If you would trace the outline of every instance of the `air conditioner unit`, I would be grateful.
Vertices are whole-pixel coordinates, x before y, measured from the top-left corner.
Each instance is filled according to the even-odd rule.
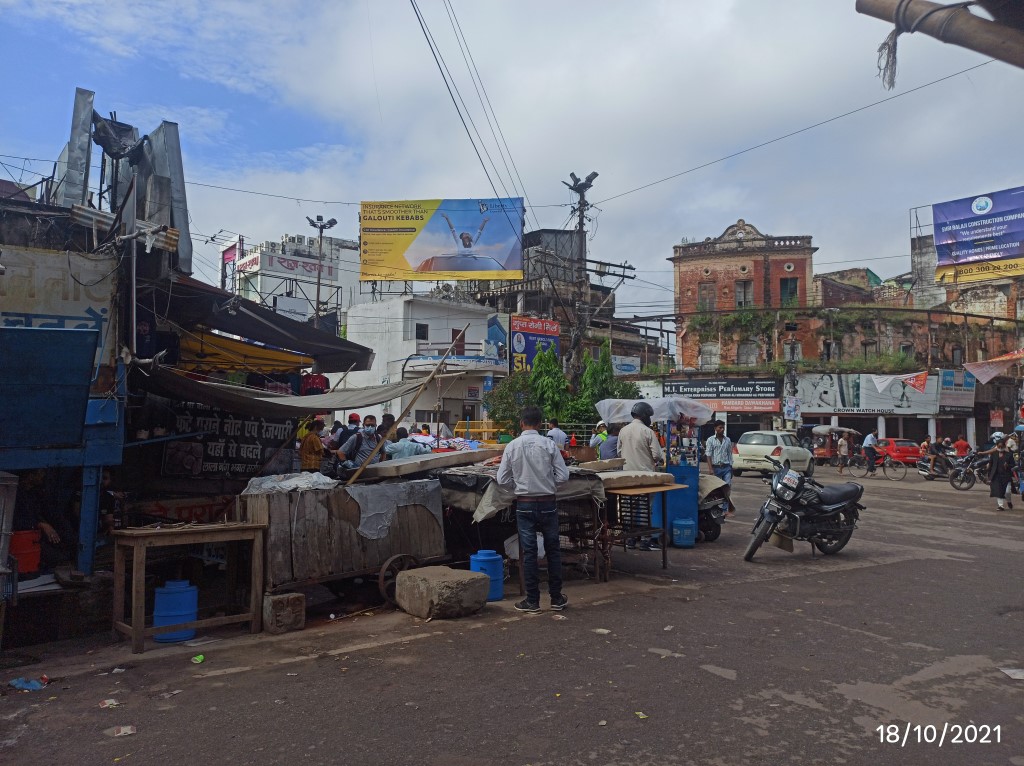
[[[277,252],[278,248],[278,243],[274,242],[270,242],[269,244],[269,248],[271,252]]]
[[[294,236],[289,236],[287,241],[290,243],[296,243],[296,237]]]

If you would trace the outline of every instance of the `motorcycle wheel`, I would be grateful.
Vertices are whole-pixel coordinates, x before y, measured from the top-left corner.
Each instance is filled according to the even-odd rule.
[[[853,530],[849,529],[830,536],[829,542],[819,540],[814,542],[815,547],[822,553],[826,555],[831,555],[837,553],[843,549],[852,537]],[[853,523],[853,520],[848,511],[840,511],[840,523],[844,525]]]
[[[955,489],[963,491],[969,490],[976,484],[976,477],[973,472],[960,469],[955,469],[951,474],[949,478],[950,485]]]
[[[713,542],[718,539],[721,533],[721,526],[722,525],[710,522],[700,528],[700,531],[703,536],[703,542]]]
[[[814,473],[816,463],[813,459],[809,461],[805,474],[806,477],[812,477]]]
[[[751,539],[747,546],[743,557],[745,561],[749,562],[753,559],[754,555],[771,533],[773,525],[762,517],[757,523],[752,533]]]

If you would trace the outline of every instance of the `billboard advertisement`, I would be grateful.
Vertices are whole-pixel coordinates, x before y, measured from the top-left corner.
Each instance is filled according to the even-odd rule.
[[[876,415],[935,415],[938,411],[938,376],[929,376],[923,391],[916,390],[910,382],[896,378],[880,391],[870,375],[833,373],[798,375],[797,394],[801,402],[801,410],[804,415],[821,414]]]
[[[1024,186],[933,205],[934,240],[937,256],[936,279],[948,284],[980,281],[1000,278],[1024,276]]]
[[[321,278],[330,282],[334,282],[337,272],[336,261],[325,259],[321,262],[317,257],[285,256],[269,253],[255,253],[237,261],[236,270],[241,273],[259,272],[304,280],[315,281],[318,269],[321,271]]]
[[[638,356],[626,356],[612,355],[611,358],[613,369],[613,375],[619,376],[639,374],[642,368],[641,363],[641,358]]]
[[[538,352],[553,348],[556,355],[560,358],[560,345],[559,338],[560,326],[557,321],[519,316],[511,316],[510,321],[511,347],[511,372],[532,371],[534,359]]]
[[[714,380],[689,380],[663,381],[663,396],[682,396],[701,401],[716,412],[745,413],[775,413],[779,411],[781,403],[781,392],[779,380],[773,379],[744,378],[726,378]]]
[[[522,235],[525,213],[523,198],[499,198],[495,199],[448,199],[362,202],[360,216],[360,281],[516,280],[523,279]]]

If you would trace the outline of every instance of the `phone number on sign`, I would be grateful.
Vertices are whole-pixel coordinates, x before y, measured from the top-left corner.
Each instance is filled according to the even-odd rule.
[[[947,722],[940,727],[936,725],[915,725],[908,722],[903,727],[897,724],[879,725],[875,730],[879,736],[880,742],[884,744],[897,744],[901,747],[914,744],[937,744],[940,748],[945,744],[1001,744],[1001,725],[952,724]]]

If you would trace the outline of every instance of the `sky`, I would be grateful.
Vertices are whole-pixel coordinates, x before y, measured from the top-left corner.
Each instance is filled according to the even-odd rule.
[[[514,186],[499,156],[444,1],[418,0],[423,17],[495,164],[490,182],[468,138],[410,3],[400,0],[300,1],[184,0],[140,4],[119,0],[0,0],[0,44],[6,69],[0,127],[0,177],[32,183],[49,171],[68,136],[75,87],[96,91],[96,109],[150,132],[164,119],[179,123],[198,278],[217,282],[218,232],[243,234],[249,244],[308,232],[307,215],[338,219],[335,236],[357,239],[358,201],[527,195],[529,227],[566,227],[573,196],[561,182],[596,170],[588,257],[634,265],[636,278],[617,291],[619,317],[670,312],[672,305],[671,256],[674,243],[717,236],[740,217],[770,236],[812,235],[817,273],[863,264],[884,278],[909,270],[910,209],[1024,184],[1024,71],[919,34],[901,36],[896,90],[886,92],[877,76],[876,49],[892,27],[855,11],[854,1],[788,0],[636,0],[630,3],[590,0],[450,3],[517,171]],[[677,173],[677,178],[626,193]]]

